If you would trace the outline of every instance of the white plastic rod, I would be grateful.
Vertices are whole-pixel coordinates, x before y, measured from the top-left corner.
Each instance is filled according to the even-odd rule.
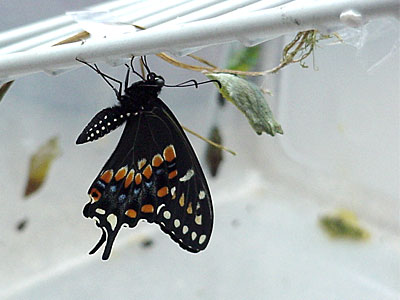
[[[83,30],[82,29],[79,24],[75,23],[71,16],[65,15],[64,18],[56,18],[55,21],[65,20],[65,18],[69,20],[69,23],[64,24],[64,26],[57,28],[52,28],[50,27],[48,31],[37,31],[35,35],[30,36],[16,43],[9,44],[0,49],[0,55],[14,52],[23,51],[46,44],[46,46],[50,46]],[[181,5],[185,4],[186,0],[177,0],[164,2],[160,4],[155,8],[153,8],[160,0],[147,0],[144,2],[142,1],[128,6],[124,6],[116,8],[113,5],[113,10],[109,12],[110,17],[118,20],[121,22],[131,23],[135,20],[158,13],[161,13],[165,10],[175,9]],[[2,36],[9,37],[9,32],[0,35],[0,43]],[[101,7],[95,7],[94,11],[102,11]],[[25,30],[26,32],[30,32],[29,25]],[[37,24],[32,24],[33,28],[37,28]],[[44,26],[47,24],[45,20],[42,25]],[[14,33],[14,30],[9,31]],[[7,41],[5,38],[3,42]]]
[[[253,4],[259,0],[230,0],[228,1],[221,1],[213,3],[199,7],[184,15],[180,13],[178,17],[171,20],[166,20],[165,24],[166,23],[170,24],[171,23],[186,23],[216,17],[225,14],[234,10],[240,8]],[[146,27],[154,26],[160,23],[155,24],[154,21],[150,23],[146,26],[146,20],[143,20],[144,22],[142,26]],[[159,25],[163,27],[163,24]]]
[[[100,40],[89,40],[83,44],[77,43],[5,55],[0,57],[0,79],[13,79],[22,75],[47,70],[69,67],[77,64],[76,57],[89,62],[104,60],[108,57],[140,55],[165,51],[177,51],[181,49],[198,47],[229,42],[236,40],[243,41],[250,41],[273,35],[284,34],[290,32],[324,27],[328,25],[339,25],[342,21],[341,16],[349,11],[356,12],[357,21],[362,24],[373,18],[393,16],[397,17],[400,9],[400,0],[335,0],[333,1],[296,1],[280,7],[239,15],[211,19],[185,24],[176,24],[160,28],[150,29],[122,36]],[[348,13],[346,23],[348,25]]]
[[[0,33],[0,46],[4,45],[8,45],[15,42],[23,40],[27,38],[47,32],[51,30],[59,28],[73,23],[73,21],[70,17],[66,15],[61,16],[57,17],[35,23],[28,26],[24,26],[8,31],[4,33]],[[131,5],[135,3],[144,0],[119,0],[117,1],[109,2],[84,9],[87,10],[112,10],[116,8],[121,8],[125,6]]]

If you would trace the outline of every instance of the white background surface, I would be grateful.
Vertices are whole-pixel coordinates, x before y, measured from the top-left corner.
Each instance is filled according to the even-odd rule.
[[[81,210],[88,199],[86,193],[88,187],[115,146],[121,130],[97,142],[78,147],[74,143],[78,134],[95,113],[115,102],[113,93],[99,77],[85,67],[55,77],[39,74],[19,79],[0,104],[0,207],[0,298],[14,299],[241,299],[398,299],[400,294],[399,183],[399,50],[371,72],[367,72],[362,58],[355,48],[346,45],[324,46],[317,50],[315,63],[319,71],[291,66],[278,75],[266,77],[266,86],[273,90],[274,96],[268,100],[285,132],[282,137],[257,136],[240,113],[230,106],[216,116],[215,89],[212,85],[194,89],[164,89],[160,96],[172,109],[183,124],[205,136],[216,118],[222,127],[226,145],[240,153],[236,158],[226,154],[218,179],[209,179],[215,208],[215,225],[212,239],[206,251],[197,255],[184,252],[154,225],[143,223],[133,230],[122,230],[117,240],[110,261],[102,262],[99,253],[88,257],[87,252],[98,240],[100,232],[92,220],[84,219]],[[63,154],[54,164],[44,187],[26,201],[22,198],[30,154],[52,135],[59,135]],[[318,217],[337,208],[346,208],[354,211],[371,234],[371,239],[364,243],[331,240],[318,227]],[[69,1],[41,1],[34,5],[43,7],[33,14],[30,1],[1,2],[0,31],[79,8],[72,7]],[[200,75],[178,69],[150,56],[151,68],[165,77],[169,83],[177,83],[191,78],[204,79]],[[383,32],[378,40],[372,40],[362,51],[373,53],[388,50],[394,37]],[[274,66],[278,63],[282,43],[276,40],[264,49],[264,65]],[[200,54],[216,62],[223,62],[226,47],[204,49]],[[102,66],[104,71],[118,78],[124,77],[125,69]],[[203,142],[190,137],[201,160],[206,146]],[[15,228],[17,222],[25,216],[29,219],[26,230],[18,233]],[[142,248],[139,243],[145,236],[154,239],[152,248]]]

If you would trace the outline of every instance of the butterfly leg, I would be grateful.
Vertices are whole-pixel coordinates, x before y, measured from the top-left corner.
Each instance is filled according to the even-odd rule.
[[[118,98],[120,98],[122,94],[122,82],[108,75],[103,73],[98,67],[95,63],[94,66],[84,61],[77,58],[76,59],[76,60],[88,66],[89,67],[101,76],[105,81],[113,90]],[[119,88],[118,90],[111,84],[109,80],[116,82],[119,86]]]
[[[129,83],[129,81],[130,67],[126,64],[124,65],[127,67],[127,71],[125,79],[125,91],[128,87]]]

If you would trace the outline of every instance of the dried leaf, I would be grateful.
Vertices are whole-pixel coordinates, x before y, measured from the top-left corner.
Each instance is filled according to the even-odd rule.
[[[148,248],[152,247],[154,243],[153,239],[149,238],[144,238],[141,242],[141,246],[144,248]]]
[[[248,71],[252,69],[252,68],[256,66],[259,57],[260,49],[261,49],[260,45],[256,45],[258,46],[250,47],[245,47],[239,50],[234,51],[229,57],[227,69],[244,71]]]
[[[17,224],[16,227],[17,232],[18,231],[22,231],[26,228],[28,221],[28,219],[26,218],[21,219]]]
[[[24,196],[26,197],[36,191],[41,187],[47,176],[49,169],[55,158],[56,158],[61,154],[58,143],[58,137],[53,137],[40,147],[31,157],[29,171],[28,180],[25,189]]]
[[[210,170],[212,176],[214,177],[216,176],[221,162],[222,162],[223,158],[223,154],[221,149],[213,146],[210,144],[208,144],[206,152],[206,161],[207,165]],[[219,129],[217,126],[213,126],[211,130],[209,135],[209,139],[214,142],[220,144],[222,143],[222,139],[220,134]]]
[[[283,134],[283,131],[280,125],[274,118],[271,110],[260,88],[254,84],[246,80],[234,75],[223,73],[207,73],[206,75],[209,79],[213,79],[219,81],[222,87],[219,90],[224,97],[226,99],[236,105],[238,109],[244,113],[256,133],[260,135],[265,132],[273,136],[277,133]]]
[[[10,81],[5,83],[0,86],[0,101],[1,101],[13,83],[15,81]]]
[[[223,97],[221,93],[218,93],[218,100],[217,100],[220,107],[223,107],[225,105],[226,101],[224,97]]]
[[[363,240],[368,239],[370,235],[365,229],[361,228],[359,224],[356,216],[352,211],[342,210],[337,213],[333,215],[327,215],[320,218],[319,222],[322,227],[331,237],[336,238],[346,238],[356,240]]]

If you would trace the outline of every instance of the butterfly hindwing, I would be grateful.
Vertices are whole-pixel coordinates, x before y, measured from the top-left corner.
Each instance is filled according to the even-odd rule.
[[[170,131],[175,153],[173,163],[174,169],[169,169],[169,177],[173,178],[170,182],[170,200],[157,216],[157,223],[160,224],[162,230],[170,235],[174,241],[178,242],[181,247],[191,252],[198,252],[205,249],[209,241],[213,224],[213,215],[210,191],[196,155],[190,143],[178,121],[170,110],[160,99],[153,111],[154,115],[166,125]]]
[[[91,252],[95,252],[106,241],[103,259],[108,259],[115,238],[122,225],[135,227],[140,219],[159,224],[162,230],[168,234],[183,248],[192,252],[202,251],[207,245],[212,231],[213,217],[211,198],[205,178],[193,149],[190,143],[178,122],[170,110],[160,99],[156,99],[152,105],[152,109],[148,111],[144,110],[128,117],[126,126],[117,147],[89,189],[90,202],[85,206],[84,216],[95,219],[98,226],[103,230],[103,234],[99,242]]]

